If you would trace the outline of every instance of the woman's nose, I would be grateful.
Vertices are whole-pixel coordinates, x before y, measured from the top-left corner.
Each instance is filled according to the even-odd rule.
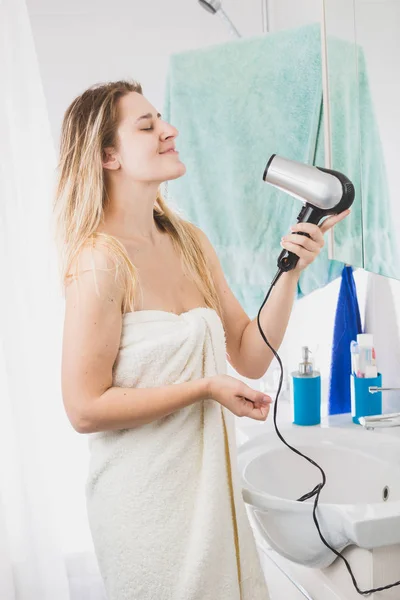
[[[170,137],[177,137],[179,134],[178,130],[172,125],[166,122],[162,133],[162,138],[166,139]]]

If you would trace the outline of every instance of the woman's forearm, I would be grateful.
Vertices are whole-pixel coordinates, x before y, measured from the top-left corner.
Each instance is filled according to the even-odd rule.
[[[281,344],[287,327],[296,294],[299,273],[290,271],[282,274],[272,290],[270,295],[260,314],[260,324],[269,343],[277,352]],[[274,355],[264,341],[259,331],[256,316],[246,327],[242,336],[240,348],[240,360],[241,370],[247,377],[257,379],[264,375],[273,359]]]
[[[81,419],[81,426],[76,430],[82,433],[91,433],[103,431],[137,427],[154,421],[201,400],[210,398],[210,378],[202,378],[178,384],[171,384],[159,387],[149,388],[127,388],[112,386],[98,398],[88,401]]]

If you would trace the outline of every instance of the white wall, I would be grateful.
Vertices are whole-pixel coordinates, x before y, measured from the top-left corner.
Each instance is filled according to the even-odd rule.
[[[164,88],[169,56],[172,53],[228,41],[230,36],[222,20],[209,14],[198,5],[197,0],[115,0],[111,2],[103,0],[72,0],[55,2],[51,0],[27,0],[54,136],[57,144],[63,113],[72,99],[86,88],[97,82],[129,77],[139,80],[142,84],[146,97],[162,112]],[[261,6],[260,0],[225,0],[226,10],[243,35],[247,36],[262,33]]]
[[[320,21],[322,8],[322,0],[268,0],[269,31],[275,31],[293,28],[314,22]]]

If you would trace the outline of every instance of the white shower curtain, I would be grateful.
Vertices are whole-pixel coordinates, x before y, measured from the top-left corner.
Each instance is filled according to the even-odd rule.
[[[86,440],[72,429],[65,416],[61,393],[61,353],[63,318],[63,301],[58,279],[55,243],[52,239],[51,217],[56,159],[28,14],[24,0],[0,0],[0,350],[0,600],[102,600],[104,595],[87,529],[83,487],[87,449]]]

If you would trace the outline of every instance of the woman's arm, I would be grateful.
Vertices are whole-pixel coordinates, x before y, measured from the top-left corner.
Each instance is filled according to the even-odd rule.
[[[168,385],[156,388],[132,388],[110,387],[102,395],[87,402],[85,408],[81,415],[79,433],[90,433],[101,431],[130,428],[149,423],[161,418],[198,401],[210,398],[209,386],[210,378],[202,378],[184,383]]]
[[[252,379],[257,379],[263,376],[267,370],[274,356],[263,340],[258,329],[257,319],[251,320],[248,316],[228,285],[216,253],[206,234],[197,228],[198,234],[212,272],[214,282],[222,307],[225,329],[228,359],[230,363],[239,374]],[[292,272],[283,274],[275,285],[267,302],[260,313],[260,320],[261,326],[269,342],[275,350],[279,348],[286,330],[296,292],[299,273]]]
[[[260,313],[260,321],[261,327],[268,341],[274,350],[278,351],[285,334],[295,299],[299,276],[297,272],[292,271],[283,273],[275,285],[266,303]],[[241,366],[249,373],[249,377],[257,379],[263,377],[269,367],[274,355],[261,336],[258,328],[257,317],[249,322],[243,333],[240,346]]]
[[[216,253],[206,234],[201,229],[196,228],[210,267],[223,311],[229,361],[236,371],[243,376],[254,379],[261,378],[267,370],[274,356],[263,340],[258,329],[257,318],[251,321],[229,287],[226,280]],[[328,218],[319,226],[308,223],[299,223],[290,228],[293,233],[285,236],[282,243],[283,247],[299,256],[299,260],[295,269],[282,275],[275,285],[268,300],[260,313],[260,320],[261,326],[269,343],[277,351],[281,344],[287,327],[295,296],[300,272],[316,258],[324,244],[323,234],[349,214],[351,210],[346,210],[339,214]],[[303,235],[295,235],[300,231],[310,234],[310,238]]]

